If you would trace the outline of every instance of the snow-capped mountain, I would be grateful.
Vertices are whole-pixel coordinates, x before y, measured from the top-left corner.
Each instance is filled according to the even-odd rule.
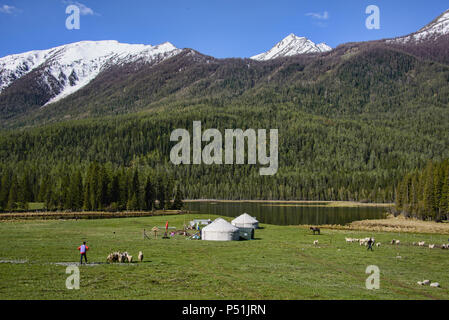
[[[277,58],[282,57],[291,56],[300,54],[326,52],[333,49],[324,43],[316,44],[310,40],[304,37],[298,37],[292,33],[275,45],[273,48],[266,52],[251,57],[251,59],[256,60],[263,61]]]
[[[37,81],[46,84],[52,98],[45,104],[55,102],[75,92],[85,86],[103,70],[111,65],[119,65],[127,63],[138,62],[156,63],[178,54],[181,51],[168,42],[155,46],[139,44],[126,44],[115,41],[82,41],[45,50],[32,51],[20,54],[16,54],[0,58],[0,93],[12,83],[34,70],[39,70]]]
[[[429,40],[434,40],[442,36],[449,34],[449,9],[448,9],[438,17],[430,23],[416,32],[406,36],[387,40],[388,43],[418,43]]]

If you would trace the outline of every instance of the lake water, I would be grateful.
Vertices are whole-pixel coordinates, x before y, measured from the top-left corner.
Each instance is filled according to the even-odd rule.
[[[378,207],[326,207],[324,203],[302,204],[280,203],[229,202],[185,202],[185,209],[204,214],[210,214],[231,217],[236,217],[245,212],[252,216],[256,217],[259,222],[268,224],[281,225],[298,225],[305,224],[312,225],[335,224],[344,225],[356,220],[375,219],[386,218],[386,208]]]

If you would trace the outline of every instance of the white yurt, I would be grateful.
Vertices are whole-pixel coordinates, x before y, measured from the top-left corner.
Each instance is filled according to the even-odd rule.
[[[231,224],[239,228],[252,228],[257,229],[259,224],[258,220],[246,213],[245,213],[232,220]]]
[[[240,236],[239,233],[239,229],[231,224],[222,218],[218,218],[210,224],[201,229],[201,239],[203,240],[222,241],[226,241],[239,240]]]

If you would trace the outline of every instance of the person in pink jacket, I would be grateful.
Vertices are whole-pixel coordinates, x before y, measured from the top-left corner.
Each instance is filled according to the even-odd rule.
[[[87,264],[87,256],[86,254],[89,248],[90,247],[86,246],[86,242],[82,242],[84,243],[82,245],[78,247],[78,251],[79,250],[81,255],[80,258],[80,264],[82,264],[83,258],[84,255],[85,261]]]

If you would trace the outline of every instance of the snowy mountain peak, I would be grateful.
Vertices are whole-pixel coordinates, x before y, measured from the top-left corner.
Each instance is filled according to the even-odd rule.
[[[39,50],[16,54],[0,58],[0,92],[15,81],[34,70],[43,70],[40,74],[40,80],[47,83],[53,97],[47,104],[57,101],[75,92],[85,86],[99,74],[106,67],[112,65],[120,65],[137,61],[146,62],[158,62],[175,55],[182,51],[168,42],[155,46],[140,44],[126,44],[113,40],[103,41],[83,41],[69,44],[45,50]]]
[[[324,52],[332,50],[333,49],[324,43],[316,44],[310,40],[304,37],[299,37],[292,33],[291,33],[272,48],[268,51],[251,57],[251,59],[262,61],[273,59],[281,57],[290,56],[301,54],[311,53]]]
[[[438,17],[427,25],[422,28],[416,32],[406,36],[393,39],[387,40],[388,43],[417,43],[428,40],[434,40],[442,36],[449,34],[449,9],[444,12]]]

